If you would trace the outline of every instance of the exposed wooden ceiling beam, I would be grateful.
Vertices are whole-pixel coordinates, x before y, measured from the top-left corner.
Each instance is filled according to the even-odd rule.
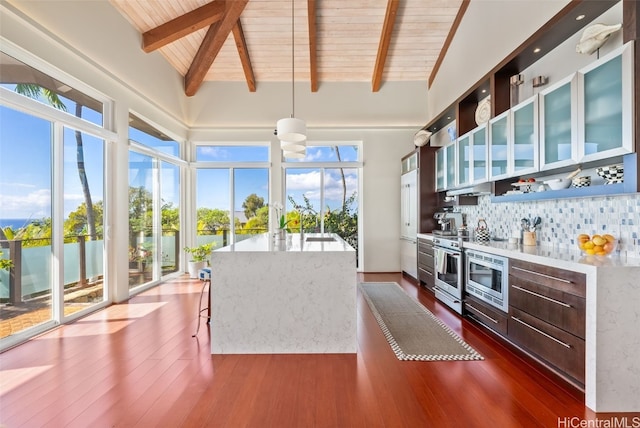
[[[311,92],[318,92],[318,81],[317,58],[317,33],[316,10],[316,0],[308,0],[308,23],[309,45],[310,71],[310,76]]]
[[[249,0],[233,0],[225,2],[225,13],[224,17],[209,28],[185,76],[185,92],[187,96],[194,96],[201,84],[228,36],[237,22],[241,14]]]
[[[437,74],[455,34],[469,5],[470,0],[463,0],[459,10],[450,29],[446,39],[435,63],[431,73],[428,80],[428,88],[430,88]]]
[[[377,92],[380,88],[387,55],[390,43],[399,4],[399,0],[388,0],[382,32],[380,39],[376,60],[372,81],[372,91]]]
[[[239,18],[232,30],[235,42],[241,62],[247,83],[250,92],[256,92],[256,84],[252,66],[243,31],[240,19]]]
[[[143,33],[143,51],[149,53],[198,30],[206,27],[218,21],[224,16],[225,6],[224,0],[217,0],[202,6],[194,10],[169,21],[157,27]]]

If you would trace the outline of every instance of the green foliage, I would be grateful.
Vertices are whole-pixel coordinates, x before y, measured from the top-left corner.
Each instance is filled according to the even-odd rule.
[[[246,234],[253,234],[261,232],[265,232],[268,230],[269,208],[267,205],[262,207],[258,208],[254,217],[249,218],[247,222],[239,233]]]
[[[76,210],[71,212],[65,221],[63,226],[65,239],[65,243],[71,242],[75,242],[78,235],[88,235],[87,207],[84,201]],[[103,202],[98,200],[93,206],[94,215],[96,226],[96,234],[98,239],[102,239],[103,233]]]
[[[200,262],[207,260],[208,256],[210,255],[212,250],[216,243],[210,242],[212,243],[203,244],[197,247],[184,247],[184,251],[191,254],[191,261]]]
[[[161,216],[161,224],[163,230],[171,230],[178,231],[180,226],[179,207],[173,207],[172,203],[167,203],[162,207]]]
[[[0,258],[0,270],[8,270],[13,267],[13,263],[11,260]],[[3,253],[2,250],[1,252],[0,250],[0,257]]]
[[[34,247],[47,245],[51,245],[52,227],[51,218],[45,218],[33,221],[16,232],[13,239],[22,239],[22,248],[29,247]]]
[[[138,187],[129,187],[129,228],[132,233],[138,233],[147,230],[151,230],[153,222],[153,201],[152,194],[142,186]]]
[[[257,194],[253,193],[246,198],[242,205],[246,219],[248,220],[256,216],[258,209],[264,207],[264,198],[260,197]]]
[[[197,211],[197,229],[201,235],[212,235],[222,230],[229,230],[230,224],[229,214],[225,211],[219,209],[199,208]]]
[[[16,84],[15,91],[20,94],[28,97],[34,99],[38,99],[42,95],[49,104],[55,108],[63,111],[67,111],[65,104],[61,100],[58,94],[48,89],[36,84]]]
[[[343,238],[357,236],[358,224],[358,218],[356,213],[352,206],[357,197],[357,193],[354,192],[345,202],[341,210],[336,210],[332,211],[327,209],[324,220],[325,231],[336,233]]]

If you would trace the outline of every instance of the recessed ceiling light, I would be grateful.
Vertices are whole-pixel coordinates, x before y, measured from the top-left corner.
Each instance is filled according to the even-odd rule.
[[[486,89],[481,89],[483,90],[480,92],[485,93],[488,91]]]
[[[532,51],[535,53],[539,53],[541,50],[540,48],[536,48]]]
[[[449,116],[447,116],[447,120],[451,119],[451,117]]]
[[[581,20],[585,18],[585,16],[586,15],[583,14],[579,15],[575,18],[577,21]]]

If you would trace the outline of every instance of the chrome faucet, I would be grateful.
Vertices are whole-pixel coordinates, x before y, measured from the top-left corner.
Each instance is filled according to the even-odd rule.
[[[302,242],[304,239],[304,234],[303,217],[303,213],[307,212],[308,213],[314,212],[311,209],[299,206],[296,208],[299,214],[300,228],[300,238]]]

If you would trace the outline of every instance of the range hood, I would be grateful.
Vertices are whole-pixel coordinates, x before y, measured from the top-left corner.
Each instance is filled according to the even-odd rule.
[[[446,192],[446,196],[475,196],[486,195],[491,194],[492,190],[491,182],[485,182],[473,186],[457,189],[450,190]]]

